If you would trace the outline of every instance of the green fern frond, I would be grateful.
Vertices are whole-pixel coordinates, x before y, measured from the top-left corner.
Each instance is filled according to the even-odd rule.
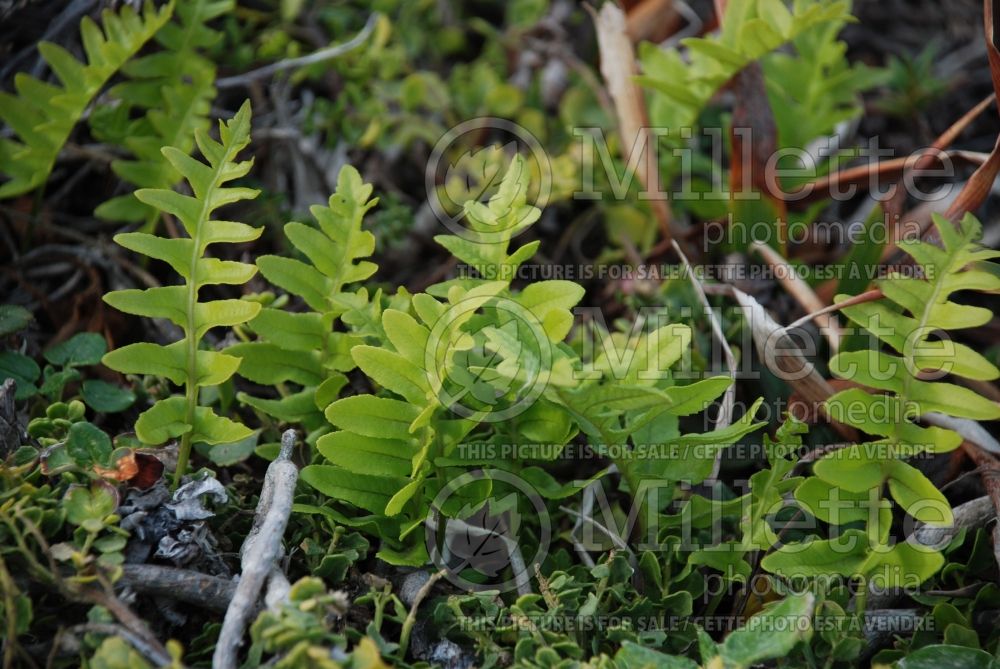
[[[175,20],[168,22],[155,36],[155,40],[163,49],[126,63],[122,70],[130,79],[114,87],[110,92],[122,102],[118,107],[106,109],[105,115],[111,119],[92,116],[92,128],[101,139],[123,145],[133,154],[133,158],[114,161],[111,166],[116,175],[139,188],[173,188],[182,178],[160,151],[161,146],[173,146],[188,154],[193,149],[195,132],[210,127],[208,116],[215,93],[216,64],[201,53],[221,39],[221,34],[207,26],[208,22],[232,11],[235,0],[179,0],[175,10]],[[133,222],[146,220],[147,231],[153,228],[160,212],[136,199],[133,192],[110,199],[97,208],[96,215],[107,220]],[[131,120],[135,109],[146,110],[143,116]]]
[[[257,190],[223,185],[248,174],[253,161],[237,161],[237,154],[249,144],[251,109],[247,101],[230,121],[220,124],[219,143],[202,131],[196,134],[196,142],[206,162],[202,162],[173,147],[164,147],[163,154],[190,185],[193,197],[169,190],[145,189],[135,192],[140,201],[178,218],[189,237],[168,239],[141,232],[121,233],[114,238],[123,247],[169,264],[184,280],[181,285],[117,291],[104,295],[105,302],[125,313],[152,318],[164,318],[178,325],[184,331],[184,339],[165,346],[147,343],[133,344],[106,354],[103,364],[122,373],[159,375],[185,387],[185,395],[159,400],[136,421],[136,434],[144,443],[157,444],[176,437],[182,438],[176,478],[183,476],[192,443],[221,444],[245,439],[252,432],[243,425],[217,415],[208,407],[198,407],[198,388],[221,384],[233,375],[240,365],[240,358],[215,351],[199,350],[199,343],[210,328],[243,324],[257,315],[261,307],[258,303],[237,299],[199,301],[199,289],[216,284],[243,285],[258,271],[253,265],[205,256],[211,244],[248,242],[258,238],[262,231],[241,223],[211,219],[214,211],[224,205],[256,197]]]
[[[761,58],[768,96],[775,119],[781,147],[806,147],[816,138],[828,136],[838,124],[859,117],[862,112],[860,94],[884,81],[887,75],[884,70],[869,67],[862,63],[851,64],[846,57],[847,44],[837,38],[846,24],[846,20],[830,20],[814,26],[793,38],[794,54],[780,49]]]
[[[917,469],[896,460],[922,451],[944,452],[959,446],[962,437],[949,429],[919,426],[915,420],[931,411],[974,420],[1000,419],[1000,405],[961,385],[931,379],[949,374],[978,381],[1000,377],[997,367],[974,349],[937,333],[980,326],[992,319],[991,310],[952,302],[953,293],[963,290],[1000,291],[1000,276],[979,266],[1000,254],[976,245],[981,235],[981,223],[969,214],[955,226],[936,214],[933,221],[941,240],[941,247],[922,240],[907,240],[899,244],[921,267],[922,277],[894,273],[876,282],[885,299],[846,307],[842,311],[853,322],[870,332],[896,354],[874,349],[839,353],[830,362],[831,373],[882,393],[855,388],[839,392],[827,401],[827,410],[834,419],[884,439],[874,443],[888,446],[888,453],[856,445],[850,452],[819,460],[814,469],[817,476],[848,491],[861,492],[888,481],[891,494],[908,510],[913,499],[906,489],[935,489]],[[925,518],[917,511],[917,518],[929,522],[948,522],[930,508]]]
[[[720,34],[711,37],[683,39],[681,43],[688,48],[689,63],[685,61],[676,49],[664,50],[646,42],[640,48],[640,58],[644,75],[638,79],[644,85],[662,94],[650,98],[650,117],[655,124],[675,129],[691,126],[719,88],[746,66],[813,27],[823,23],[850,20],[850,3],[843,0],[820,0],[796,1],[790,11],[783,0],[732,0],[727,4]]]
[[[278,400],[267,400],[240,393],[239,400],[282,421],[301,422],[310,430],[310,441],[323,432],[322,410],[334,399],[347,380],[341,373],[355,367],[348,351],[361,340],[353,334],[333,331],[336,320],[344,315],[364,312],[369,306],[367,290],[345,291],[345,286],[368,279],[376,270],[376,265],[366,259],[374,251],[375,239],[371,232],[361,229],[365,214],[378,203],[372,196],[372,186],[363,182],[359,173],[352,166],[344,166],[338,177],[338,186],[327,207],[315,206],[310,209],[319,227],[291,221],[284,228],[286,237],[310,262],[271,255],[258,258],[257,265],[263,276],[276,286],[303,299],[312,312],[294,313],[267,307],[248,325],[258,336],[258,340],[234,345],[227,352],[244,360],[239,373],[253,382],[268,385],[296,384],[303,388]]]
[[[524,158],[517,154],[513,159],[497,191],[486,204],[478,201],[467,201],[464,206],[465,220],[469,223],[462,235],[437,235],[434,239],[458,259],[475,269],[481,278],[444,282],[427,290],[430,294],[443,297],[454,284],[469,288],[490,281],[505,281],[509,283],[520,265],[536,253],[539,241],[529,242],[508,255],[509,244],[512,238],[538,220],[542,211],[527,202],[529,185],[529,170]]]
[[[18,139],[0,139],[0,166],[12,178],[0,186],[0,198],[15,196],[35,189],[47,180],[59,152],[88,105],[112,76],[168,21],[173,10],[173,1],[158,10],[148,0],[141,15],[126,5],[118,15],[106,9],[103,15],[104,32],[88,16],[81,21],[81,36],[87,59],[87,65],[78,62],[65,48],[44,41],[38,45],[41,54],[61,82],[61,86],[43,82],[20,72],[15,79],[16,96],[0,92],[0,116],[17,135]]]

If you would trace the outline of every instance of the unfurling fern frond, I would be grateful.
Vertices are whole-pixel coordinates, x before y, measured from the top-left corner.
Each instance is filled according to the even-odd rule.
[[[357,323],[353,316],[362,314],[369,306],[367,290],[345,291],[345,286],[368,279],[378,267],[366,259],[374,251],[375,239],[371,232],[362,229],[363,216],[378,202],[371,197],[372,186],[363,182],[358,172],[351,166],[344,166],[338,177],[338,186],[327,207],[315,206],[311,209],[319,228],[296,222],[289,222],[284,229],[286,237],[310,262],[271,255],[258,257],[257,264],[261,272],[271,283],[302,299],[312,312],[295,313],[267,307],[248,325],[260,339],[230,347],[227,352],[243,359],[240,375],[263,385],[296,384],[302,388],[279,399],[261,399],[241,392],[239,400],[282,421],[302,423],[311,434],[310,440],[319,435],[314,431],[325,426],[321,412],[336,396],[347,379],[340,373],[354,368],[349,352],[352,344],[360,342],[354,334],[334,331],[335,320],[343,317]]]
[[[199,343],[211,327],[242,325],[261,311],[258,303],[237,299],[199,301],[199,291],[203,286],[219,284],[244,285],[256,272],[254,265],[206,257],[207,246],[219,243],[244,243],[258,238],[262,231],[241,223],[211,219],[214,211],[224,205],[256,197],[256,190],[223,185],[248,174],[253,161],[236,161],[237,154],[249,144],[251,109],[248,101],[227,124],[220,122],[220,143],[201,130],[195,138],[206,162],[202,162],[171,146],[163,149],[164,155],[189,183],[193,197],[168,190],[145,189],[135,192],[140,201],[178,218],[189,237],[170,240],[141,232],[119,234],[114,239],[125,248],[168,263],[185,281],[180,285],[112,292],[103,297],[108,304],[129,314],[170,320],[183,329],[184,338],[166,346],[149,343],[135,343],[105,355],[104,364],[123,373],[160,375],[185,388],[185,394],[162,399],[141,415],[135,425],[137,437],[146,444],[159,444],[171,438],[182,438],[175,480],[183,475],[193,442],[215,445],[244,439],[252,432],[243,425],[217,415],[209,407],[198,407],[198,388],[222,384],[236,372],[241,359],[221,352],[199,349]]]
[[[119,14],[106,10],[103,15],[104,32],[86,16],[81,23],[81,36],[87,59],[86,66],[78,61],[65,49],[55,44],[43,42],[38,45],[41,54],[61,82],[62,86],[46,83],[21,72],[15,78],[16,96],[0,92],[0,116],[17,135],[18,139],[0,139],[0,166],[11,179],[0,185],[0,198],[10,197],[30,191],[44,183],[52,169],[58,153],[88,105],[106,83],[170,18],[173,8],[172,2],[157,10],[147,1],[141,16],[126,5]]]
[[[948,374],[975,380],[996,379],[1000,374],[996,366],[972,348],[947,338],[946,331],[981,326],[993,317],[990,309],[951,302],[952,293],[963,290],[1000,291],[1000,276],[980,266],[1000,253],[977,246],[982,225],[969,214],[955,226],[939,215],[933,220],[941,240],[941,246],[918,240],[903,241],[900,245],[922,268],[922,277],[894,274],[876,282],[886,298],[843,308],[843,312],[855,323],[872,333],[898,356],[878,350],[844,351],[830,361],[831,373],[885,394],[854,388],[840,392],[827,401],[831,418],[884,438],[876,443],[886,449],[857,445],[819,461],[815,466],[815,474],[829,483],[852,492],[862,492],[888,483],[890,493],[908,513],[925,522],[947,523],[952,518],[945,499],[919,470],[897,459],[921,452],[945,452],[961,444],[961,437],[949,429],[919,426],[915,420],[931,411],[962,419],[989,420],[1000,418],[1000,405],[961,385],[933,380]],[[927,504],[928,495],[941,504]]]
[[[202,51],[214,45],[221,37],[220,33],[207,27],[207,23],[231,11],[235,0],[178,0],[174,18],[156,34],[155,40],[163,49],[126,63],[122,70],[130,79],[112,88],[112,94],[120,100],[121,105],[106,108],[93,116],[91,124],[95,134],[103,140],[123,145],[133,154],[133,158],[113,161],[112,170],[121,178],[139,188],[173,188],[182,177],[160,151],[161,146],[173,146],[188,154],[193,149],[195,132],[210,127],[208,116],[215,93],[215,63],[203,55]],[[108,220],[133,222],[146,221],[146,229],[151,231],[159,215],[157,210],[139,201],[132,192],[111,199],[97,208],[95,215]],[[132,118],[136,109],[146,110],[143,116]]]

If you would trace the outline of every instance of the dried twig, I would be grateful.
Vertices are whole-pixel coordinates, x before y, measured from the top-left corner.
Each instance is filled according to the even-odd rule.
[[[218,612],[225,612],[234,596],[237,586],[236,582],[190,570],[150,564],[127,564],[122,566],[123,572],[116,585],[126,587],[138,593],[168,598]]]
[[[66,631],[73,635],[94,634],[112,637],[119,637],[125,640],[152,663],[158,666],[163,666],[171,664],[171,658],[162,647],[153,646],[144,638],[125,626],[111,623],[84,623],[70,627]],[[62,645],[72,644],[69,639],[64,638],[60,641]]]
[[[806,323],[821,316],[838,311],[845,307],[865,302],[881,299],[884,295],[880,289],[873,289],[852,297],[844,301],[827,306],[807,314],[801,318],[784,327],[785,331],[790,331],[802,326]]]
[[[213,657],[213,668],[218,669],[232,669],[236,667],[236,657],[249,616],[255,609],[266,580],[277,568],[277,562],[282,553],[282,539],[291,511],[298,470],[290,458],[296,442],[295,430],[288,430],[283,434],[280,454],[267,469],[261,495],[253,525],[241,549],[242,573],[231,602],[227,610]]]
[[[813,290],[798,274],[791,265],[783,256],[766,244],[758,241],[753,241],[750,246],[752,250],[760,254],[772,268],[784,268],[788,271],[779,272],[778,280],[797,303],[816,320],[820,328],[820,332],[827,340],[833,353],[838,352],[842,334],[841,330],[834,317],[824,311],[828,306],[819,298]]]
[[[243,74],[216,80],[216,86],[221,89],[248,85],[254,81],[265,78],[282,71],[294,69],[314,64],[335,58],[351,51],[364,43],[373,31],[379,16],[376,12],[368,17],[365,25],[359,33],[346,42],[325,48],[308,55],[296,58],[285,59]]]
[[[140,617],[126,604],[110,593],[110,586],[108,591],[94,588],[82,591],[81,595],[85,600],[103,607],[110,611],[141,645],[132,642],[142,653],[148,657],[158,666],[169,664],[171,660],[168,653],[144,620]]]

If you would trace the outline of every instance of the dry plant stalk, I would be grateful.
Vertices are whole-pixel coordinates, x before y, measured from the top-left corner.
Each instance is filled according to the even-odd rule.
[[[621,139],[621,149],[627,166],[634,169],[645,190],[655,195],[649,201],[660,227],[661,233],[666,241],[673,237],[671,230],[671,215],[665,199],[666,195],[660,187],[656,152],[650,144],[657,140],[649,131],[649,122],[643,94],[635,79],[639,73],[632,42],[629,35],[625,16],[621,9],[613,3],[605,3],[598,13],[590,9],[594,22],[598,40],[601,72],[615,107]]]
[[[730,285],[704,285],[705,293],[726,296],[738,302],[751,329],[752,337],[760,358],[771,371],[787,382],[810,407],[816,407],[819,413],[829,420],[830,424],[847,441],[857,441],[858,435],[854,429],[830,419],[823,407],[824,403],[834,392],[833,388],[788,336],[785,328],[774,321],[760,303],[751,296]]]
[[[299,471],[290,458],[296,442],[295,430],[288,430],[282,435],[281,452],[267,469],[253,525],[241,548],[241,560],[242,572],[235,592],[227,610],[213,657],[213,668],[218,669],[234,669],[237,665],[237,654],[249,618],[257,609],[263,587],[268,580],[276,581],[277,589],[284,590],[287,582],[277,563],[283,552],[282,539],[291,511]]]

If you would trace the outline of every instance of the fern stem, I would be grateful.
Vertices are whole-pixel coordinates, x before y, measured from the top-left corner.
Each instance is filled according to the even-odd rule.
[[[226,142],[224,154],[213,168],[212,177],[205,196],[201,198],[201,208],[192,237],[193,241],[189,266],[189,278],[186,285],[187,291],[185,334],[187,349],[187,381],[185,385],[185,395],[186,405],[185,420],[190,429],[182,435],[173,483],[174,488],[178,487],[183,476],[186,472],[192,446],[192,436],[196,429],[195,419],[198,402],[198,379],[197,358],[198,346],[196,309],[198,297],[198,262],[204,251],[205,244],[202,238],[203,230],[211,216],[211,198],[207,195],[220,187],[224,170],[233,157],[234,152],[230,143]]]

